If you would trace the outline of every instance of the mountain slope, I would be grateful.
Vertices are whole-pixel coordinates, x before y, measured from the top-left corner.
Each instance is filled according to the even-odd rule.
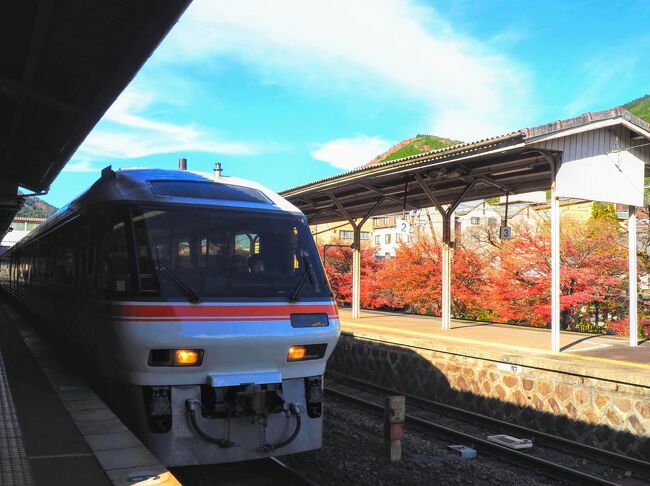
[[[368,166],[383,162],[419,154],[455,145],[461,142],[435,136],[418,134],[417,136],[402,141],[392,147],[387,151],[366,164]]]
[[[647,122],[650,122],[650,95],[646,95],[646,96],[639,98],[628,103],[624,105],[624,109],[625,108],[635,115]]]
[[[57,208],[36,197],[28,197],[24,199],[25,203],[16,216],[22,217],[47,218],[57,210]]]

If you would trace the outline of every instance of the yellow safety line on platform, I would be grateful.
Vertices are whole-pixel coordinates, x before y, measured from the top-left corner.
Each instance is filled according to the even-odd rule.
[[[490,343],[486,343],[482,341],[468,338],[445,336],[438,334],[434,334],[405,330],[403,328],[396,331],[402,334],[409,334],[414,336],[439,339],[449,341],[453,341],[484,346],[493,345]],[[498,343],[497,346],[511,350],[522,351],[538,354],[549,354],[545,350],[537,348],[532,348],[521,346]],[[370,329],[396,332],[395,330],[388,327],[364,324],[342,320],[341,321],[342,324]]]
[[[566,356],[583,360],[588,361],[594,361],[609,364],[621,365],[639,368],[644,369],[650,369],[650,364],[631,362],[612,359],[608,358],[604,358],[591,356],[584,356],[571,353],[567,352],[562,352],[560,356]]]
[[[536,355],[543,355],[547,357],[566,357],[575,358],[586,361],[600,362],[606,364],[611,364],[627,366],[644,369],[650,369],[650,365],[641,363],[632,362],[596,357],[579,355],[567,352],[563,352],[558,355],[553,354],[543,349],[499,343],[486,343],[483,341],[467,338],[446,336],[402,329],[397,330],[400,334],[405,334],[432,339],[438,339],[446,341],[452,341],[469,344],[473,344],[485,347],[492,346],[510,350],[532,353]],[[358,327],[375,330],[396,332],[395,330],[388,327],[351,322],[341,318],[342,330],[344,324],[353,327]]]

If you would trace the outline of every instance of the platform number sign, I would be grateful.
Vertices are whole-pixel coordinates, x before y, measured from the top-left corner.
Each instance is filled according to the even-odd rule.
[[[512,235],[512,231],[511,227],[507,226],[500,226],[500,239],[503,240],[510,240]]]
[[[397,235],[398,234],[406,236],[409,235],[410,231],[410,222],[404,219],[398,218],[396,221],[397,230],[396,228]]]

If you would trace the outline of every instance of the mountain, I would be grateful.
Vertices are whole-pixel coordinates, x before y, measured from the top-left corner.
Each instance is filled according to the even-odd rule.
[[[417,136],[402,141],[392,147],[384,153],[376,157],[371,161],[365,164],[365,167],[379,163],[419,154],[447,147],[461,143],[461,142],[435,136],[418,134]]]
[[[47,218],[57,210],[57,208],[36,197],[28,197],[24,199],[25,204],[19,211],[16,216],[20,217]]]
[[[650,122],[650,95],[646,95],[646,96],[639,98],[628,103],[623,106],[633,114],[637,116],[647,122]]]

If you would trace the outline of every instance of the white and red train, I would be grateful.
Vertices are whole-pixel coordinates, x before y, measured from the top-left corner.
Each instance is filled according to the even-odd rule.
[[[338,315],[305,216],[287,201],[260,185],[230,177],[214,178],[204,174],[180,170],[135,169],[115,171],[108,168],[90,189],[66,206],[1,257],[0,282],[3,288],[34,310],[41,322],[63,336],[114,388],[109,401],[164,464],[171,466],[241,461],[320,448],[322,439],[322,383],[325,365],[340,335]]]

